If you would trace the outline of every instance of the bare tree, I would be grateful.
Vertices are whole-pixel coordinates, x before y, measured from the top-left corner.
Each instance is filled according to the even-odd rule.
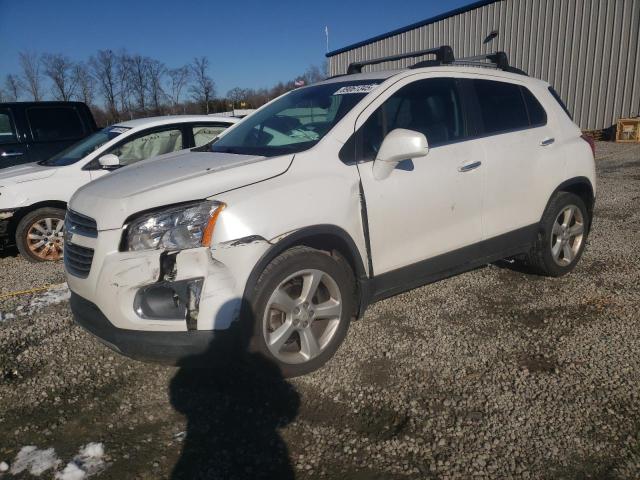
[[[250,93],[249,90],[236,87],[227,92],[227,97],[232,103],[232,108],[241,107],[243,102],[245,102]]]
[[[42,63],[44,67],[44,74],[51,79],[53,86],[53,96],[58,100],[69,101],[74,94],[77,85],[77,81],[74,75],[74,63],[67,57],[61,54],[44,54],[42,58]]]
[[[164,63],[154,59],[148,59],[147,67],[148,87],[151,103],[156,114],[161,114],[162,101],[165,96],[165,93],[162,87],[162,83],[163,79],[167,73],[167,68]]]
[[[33,52],[19,52],[19,59],[24,80],[24,88],[31,94],[33,101],[40,101],[42,98],[42,92],[41,88],[42,76],[40,70],[40,60],[39,55]]]
[[[5,91],[6,101],[15,101],[19,100],[20,95],[22,88],[22,86],[17,76],[11,74],[7,74],[4,83],[5,87]]]
[[[149,59],[138,54],[134,54],[128,58],[129,81],[132,88],[137,106],[143,113],[146,109],[146,102],[148,86],[148,67]]]
[[[184,66],[169,70],[168,73],[170,80],[170,99],[174,108],[174,113],[177,113],[175,109],[180,103],[181,94],[190,79],[191,72],[188,65]]]
[[[74,67],[73,75],[77,86],[77,90],[76,97],[86,104],[91,105],[93,104],[95,93],[95,80],[90,73],[86,63],[77,63]]]
[[[190,89],[193,99],[199,103],[204,105],[204,110],[208,115],[210,112],[210,107],[209,103],[213,98],[215,94],[215,82],[209,77],[207,72],[209,64],[207,57],[203,57],[198,58],[194,58],[191,68],[194,78],[194,82]]]
[[[125,50],[121,50],[117,57],[117,66],[116,70],[117,74],[117,90],[120,103],[120,110],[124,116],[128,114],[129,118],[133,118],[131,99],[132,82],[131,67],[132,58]]]
[[[91,57],[89,63],[92,73],[98,84],[98,88],[101,94],[104,99],[106,108],[111,121],[117,121],[120,119],[116,101],[117,88],[117,79],[116,75],[117,61],[115,54],[110,50],[100,50],[95,57]]]

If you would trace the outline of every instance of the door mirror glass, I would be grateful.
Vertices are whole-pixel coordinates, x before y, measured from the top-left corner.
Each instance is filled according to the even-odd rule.
[[[114,169],[120,167],[120,161],[118,156],[113,154],[107,154],[100,157],[99,160],[100,168],[108,170]]]
[[[387,178],[400,161],[426,156],[428,152],[428,144],[425,135],[419,132],[410,130],[397,128],[390,132],[384,139],[376,156],[373,167],[374,171],[374,177],[379,180]]]

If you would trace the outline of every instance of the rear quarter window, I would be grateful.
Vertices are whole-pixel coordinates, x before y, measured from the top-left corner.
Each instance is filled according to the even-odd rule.
[[[546,124],[547,120],[547,116],[545,110],[536,98],[528,89],[524,87],[520,87],[524,98],[529,118],[530,126],[535,127],[541,126]]]
[[[82,122],[78,113],[75,108],[69,107],[33,107],[27,109],[26,113],[34,141],[52,141],[74,139],[78,139],[83,137],[85,132]]]
[[[573,118],[566,105],[554,88],[550,86],[548,89],[551,94],[561,107],[570,119],[573,121]]]
[[[0,112],[0,144],[13,143],[17,141],[16,133],[11,116],[9,110],[1,109]]]

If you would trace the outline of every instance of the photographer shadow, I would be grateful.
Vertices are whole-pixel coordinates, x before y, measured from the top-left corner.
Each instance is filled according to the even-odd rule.
[[[187,428],[181,455],[174,468],[171,478],[175,480],[216,479],[274,479],[289,480],[295,477],[289,458],[288,447],[277,431],[295,419],[301,399],[293,386],[284,379],[276,365],[261,355],[248,351],[253,322],[252,314],[243,313],[241,321],[235,322],[231,329],[233,341],[226,334],[215,338],[204,353],[187,358],[180,362],[180,369],[170,383],[170,395],[172,406],[187,417]],[[244,304],[242,312],[250,312]]]

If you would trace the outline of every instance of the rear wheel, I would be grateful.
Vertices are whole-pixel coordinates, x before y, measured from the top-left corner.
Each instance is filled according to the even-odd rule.
[[[252,304],[254,327],[252,344],[255,349],[277,364],[284,375],[290,377],[308,373],[319,368],[331,358],[345,337],[354,310],[354,283],[353,274],[344,258],[306,247],[295,247],[276,258],[268,265],[261,276],[255,289]]]
[[[541,221],[541,231],[529,259],[532,267],[540,274],[556,277],[567,274],[575,267],[581,256],[585,247],[590,221],[588,211],[582,199],[573,193],[565,192],[559,192],[551,201]]]
[[[28,260],[32,262],[52,261],[56,261],[61,259],[63,255],[64,235],[64,223],[65,211],[62,209],[48,207],[35,210],[22,218],[18,224],[16,231],[16,244],[21,254]]]

